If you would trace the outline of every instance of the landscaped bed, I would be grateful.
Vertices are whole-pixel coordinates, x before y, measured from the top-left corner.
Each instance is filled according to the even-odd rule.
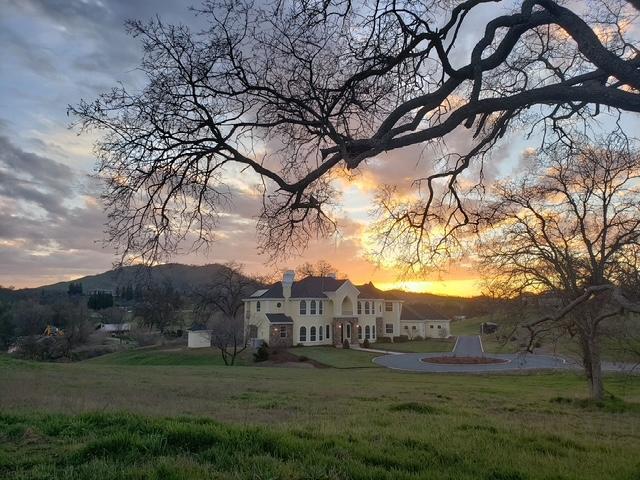
[[[470,357],[462,356],[458,357],[454,356],[439,356],[437,357],[426,357],[421,359],[422,362],[428,363],[441,364],[466,365],[500,364],[507,363],[510,360],[490,357]]]

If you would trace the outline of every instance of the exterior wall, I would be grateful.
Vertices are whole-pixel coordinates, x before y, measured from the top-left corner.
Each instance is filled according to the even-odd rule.
[[[277,324],[271,325],[270,330],[269,340],[267,340],[270,347],[291,347],[293,344],[293,326],[290,324]],[[284,331],[286,332],[286,336],[282,337],[280,333],[282,327],[284,327]]]
[[[401,320],[400,325],[401,335],[406,335],[411,339],[419,336],[425,338],[445,338],[450,336],[449,320],[442,319],[444,320]]]
[[[402,305],[402,301],[391,301],[392,305],[392,310],[387,312],[386,305],[387,302],[383,302],[382,309],[382,329],[379,334],[380,336],[391,337],[398,336],[402,334],[400,327],[400,320]],[[387,332],[386,325],[391,324],[393,328],[393,332]]]
[[[200,348],[211,347],[211,333],[206,330],[197,330],[193,331],[188,331],[188,348]]]

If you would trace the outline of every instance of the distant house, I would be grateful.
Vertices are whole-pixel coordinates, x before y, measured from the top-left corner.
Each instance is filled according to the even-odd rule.
[[[100,323],[97,329],[101,331],[112,333],[125,333],[131,330],[131,323],[114,323],[110,324],[106,323]]]
[[[264,289],[260,289],[244,300],[245,323],[251,338],[265,341],[273,346],[312,345],[342,345],[345,341],[356,346],[366,340],[374,342],[380,337],[397,337],[420,326],[421,336],[430,337],[449,336],[449,321],[443,318],[433,319],[414,311],[402,316],[403,301],[376,288],[373,284],[355,285],[348,279],[337,279],[333,276],[310,276],[296,281],[294,271],[286,271],[282,280]]]

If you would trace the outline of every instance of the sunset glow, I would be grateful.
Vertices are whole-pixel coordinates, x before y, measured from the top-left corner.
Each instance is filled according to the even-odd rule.
[[[481,295],[480,279],[458,279],[456,280],[443,280],[423,281],[419,280],[409,281],[385,282],[377,283],[376,286],[383,290],[401,289],[407,291],[450,296],[471,297]]]

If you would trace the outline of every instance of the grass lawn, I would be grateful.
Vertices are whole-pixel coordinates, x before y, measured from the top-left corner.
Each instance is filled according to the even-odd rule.
[[[489,480],[556,479],[640,479],[640,378],[608,376],[604,387],[618,398],[598,405],[583,401],[587,383],[578,375],[570,372],[521,375],[439,375],[399,373],[381,368],[339,369],[312,369],[200,365],[117,365],[92,361],[69,364],[47,364],[17,361],[0,356],[0,478],[5,479],[274,479],[478,479]]]
[[[190,349],[178,347],[167,348],[161,347],[135,349],[118,352],[97,357],[87,361],[93,364],[118,365],[144,365],[173,366],[180,365],[185,366],[208,365],[225,365],[219,351],[211,348]],[[246,365],[252,363],[252,352],[245,350],[236,359],[237,365]]]
[[[410,353],[412,352],[423,353],[444,352],[448,352],[452,351],[456,339],[454,338],[444,339],[434,338],[397,343],[375,343],[371,345],[371,348],[393,351]]]
[[[380,355],[349,349],[343,349],[330,346],[320,346],[316,347],[302,347],[289,349],[288,351],[299,356],[304,356],[331,367],[338,368],[378,368],[378,366],[372,362],[372,359]]]

